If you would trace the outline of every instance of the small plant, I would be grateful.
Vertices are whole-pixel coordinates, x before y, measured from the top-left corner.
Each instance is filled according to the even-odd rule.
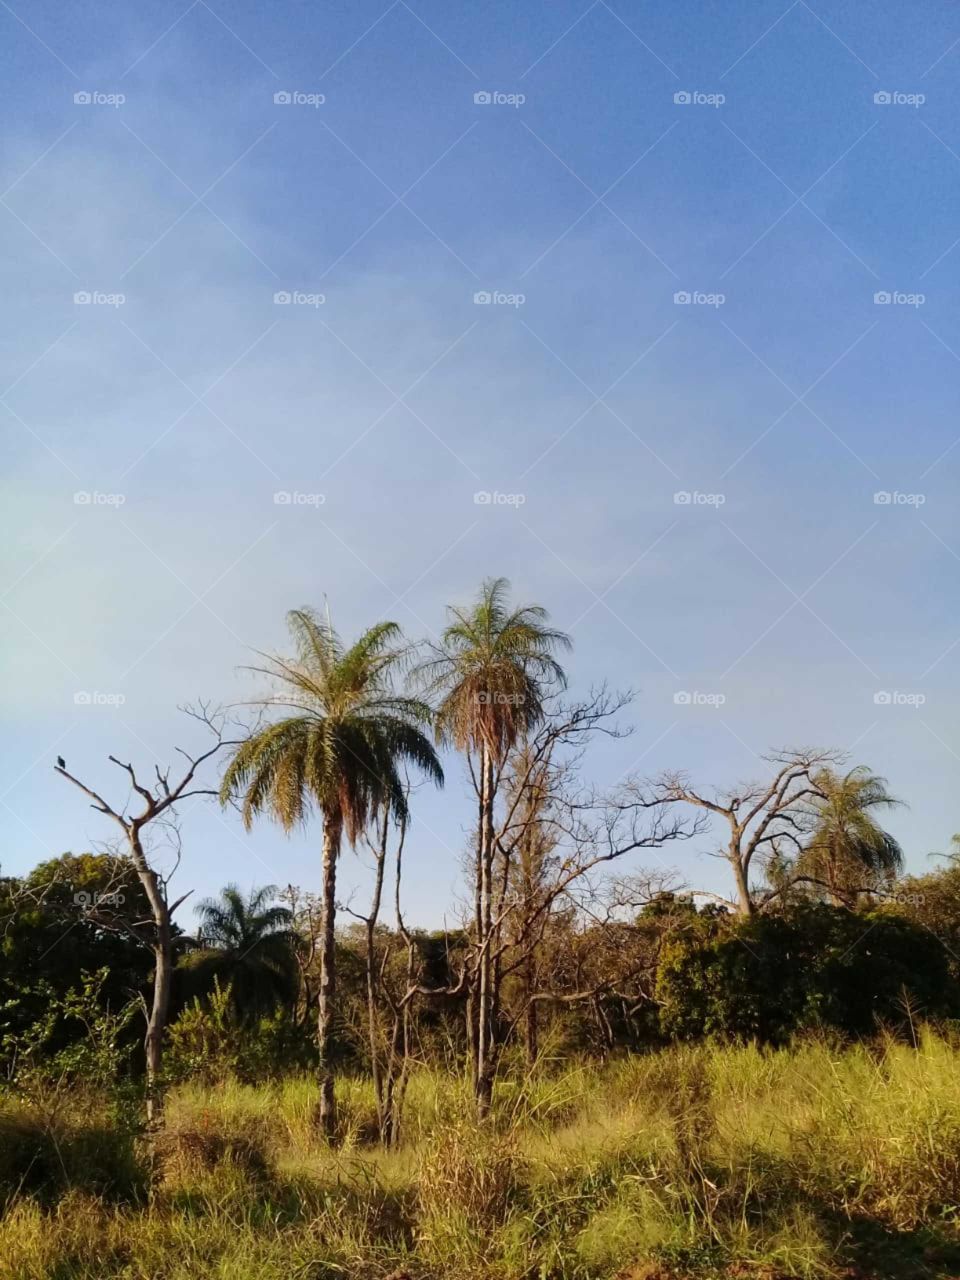
[[[217,976],[210,994],[204,1000],[197,996],[168,1029],[168,1069],[171,1080],[198,1080],[208,1084],[215,1084],[237,1074],[240,1063],[240,1028],[234,1010],[230,983],[222,987]]]

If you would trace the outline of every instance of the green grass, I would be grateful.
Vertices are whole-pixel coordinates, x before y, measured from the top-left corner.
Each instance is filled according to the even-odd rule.
[[[170,1099],[154,1194],[149,1199],[135,1138],[105,1124],[97,1099],[79,1098],[52,1114],[0,1101],[0,1276],[5,1280],[321,1280],[336,1277],[379,1278],[401,1268],[417,1280],[604,1280],[619,1276],[956,1277],[960,1266],[960,1049],[930,1032],[917,1050],[893,1042],[844,1049],[815,1041],[772,1053],[751,1048],[681,1047],[605,1064],[544,1064],[531,1077],[501,1081],[493,1117],[478,1128],[465,1082],[421,1068],[410,1080],[401,1146],[386,1152],[371,1143],[375,1106],[368,1081],[341,1080],[342,1143],[333,1150],[318,1136],[315,1086],[302,1078],[266,1086],[181,1087]]]

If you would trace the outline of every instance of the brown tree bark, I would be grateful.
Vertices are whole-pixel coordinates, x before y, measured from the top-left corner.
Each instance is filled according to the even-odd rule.
[[[321,919],[320,972],[318,1007],[318,1035],[320,1102],[320,1125],[326,1137],[333,1138],[336,1126],[336,1110],[333,1065],[333,1034],[336,1009],[336,969],[335,946],[336,896],[336,870],[341,840],[342,822],[338,813],[324,816]]]
[[[477,1020],[478,1024],[478,1043],[475,1090],[479,1117],[483,1119],[488,1113],[491,1106],[495,1065],[493,1035],[493,937],[492,902],[493,898],[494,808],[494,762],[489,750],[485,745],[481,752],[480,902],[481,931],[478,939],[479,953],[478,996]]]
[[[141,782],[133,766],[110,755],[109,760],[128,774],[132,789],[144,804],[140,814],[126,816],[125,808],[115,809],[101,795],[67,771],[62,763],[54,770],[90,798],[93,808],[110,818],[122,830],[130,859],[150,907],[150,920],[130,921],[119,911],[106,912],[97,906],[91,915],[101,927],[127,935],[152,952],[155,965],[152,994],[144,1041],[146,1068],[146,1115],[148,1131],[154,1133],[162,1123],[163,1107],[162,1058],[170,1006],[173,966],[172,915],[188,894],[171,903],[167,899],[167,882],[151,864],[143,843],[143,831],[172,810],[181,801],[194,796],[215,796],[217,791],[192,785],[198,768],[229,743],[223,739],[223,717],[202,705],[198,711],[189,713],[216,733],[216,744],[195,757],[187,755],[188,767],[177,782],[171,783],[168,772],[155,768],[156,782],[149,787]]]

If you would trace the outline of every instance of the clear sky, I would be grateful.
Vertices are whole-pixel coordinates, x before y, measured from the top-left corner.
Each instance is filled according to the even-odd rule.
[[[118,6],[0,0],[0,272],[0,429],[3,433],[1,862],[8,872],[109,837],[111,831],[52,770],[55,757],[120,801],[125,793],[108,752],[151,769],[203,741],[177,703],[250,697],[250,649],[283,648],[285,610],[326,599],[345,636],[386,615],[424,636],[487,575],[508,575],[519,599],[540,601],[576,641],[569,665],[575,690],[602,679],[637,689],[633,737],[597,755],[595,781],[683,766],[704,786],[756,777],[764,750],[781,745],[838,746],[884,775],[909,806],[889,821],[915,870],[959,828],[958,773],[960,366],[960,11],[945,0],[690,2],[355,0],[323,4],[164,0]],[[200,803],[185,815],[180,888],[318,881],[319,829],[288,840],[264,824],[250,834]],[[450,759],[446,794],[417,796],[409,859],[409,916],[436,923],[452,901],[471,812],[459,762]],[[691,885],[729,888],[706,843],[669,853]],[[363,867],[344,854],[345,895]]]

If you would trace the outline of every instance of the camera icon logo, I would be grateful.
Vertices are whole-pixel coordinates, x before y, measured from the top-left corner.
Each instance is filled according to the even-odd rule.
[[[289,105],[292,101],[292,94],[288,91],[279,91],[273,94],[273,102],[277,105]]]
[[[488,291],[476,291],[473,296],[473,301],[475,305],[489,305],[492,301],[492,294]]]
[[[892,301],[892,294],[888,291],[878,291],[873,294],[874,305],[890,305]]]
[[[91,694],[86,691],[79,691],[74,694],[74,705],[91,705],[92,699]]]
[[[489,105],[492,101],[492,94],[488,91],[479,91],[473,94],[473,102],[477,105]]]
[[[73,96],[73,101],[75,105],[89,105],[92,100],[90,91],[78,91]]]
[[[73,294],[73,301],[75,305],[91,305],[92,297],[89,291],[78,291]]]
[[[689,491],[678,491],[674,493],[673,498],[674,504],[679,505],[691,505],[692,496]]]
[[[491,504],[492,498],[492,494],[488,491],[479,491],[474,494],[473,500],[476,505],[487,505]]]
[[[279,291],[274,293],[273,298],[274,304],[279,305],[289,305],[292,300],[292,296],[290,292],[286,291]]]
[[[892,502],[892,494],[888,491],[879,491],[874,494],[873,499],[874,504],[879,505],[890,505]]]
[[[874,694],[873,701],[875,705],[890,705],[892,701],[892,696],[890,692],[886,691],[879,691]]]
[[[891,104],[892,98],[891,93],[887,91],[879,91],[874,93],[873,98],[874,103],[878,105],[887,105]]]
[[[674,705],[690,705],[692,700],[690,692],[686,691],[679,691],[674,693],[673,698]]]
[[[679,91],[674,93],[673,98],[674,103],[678,105],[689,105],[692,101],[692,94],[688,91]]]
[[[678,291],[674,293],[673,298],[674,304],[679,305],[689,305],[691,302],[691,294],[687,291]]]

